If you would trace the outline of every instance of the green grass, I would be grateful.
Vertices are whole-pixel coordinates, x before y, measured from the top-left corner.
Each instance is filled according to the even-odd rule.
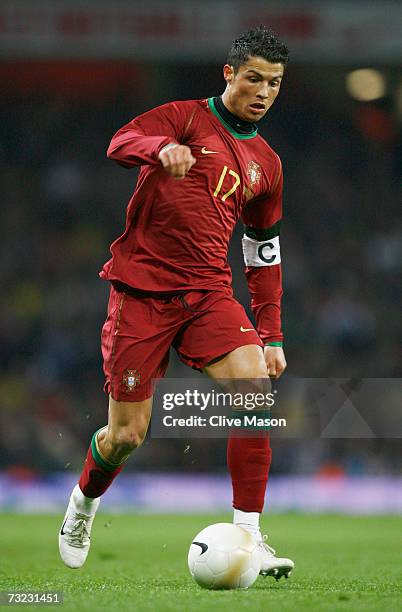
[[[402,609],[401,552],[402,519],[397,517],[345,517],[329,515],[301,515],[265,516],[263,526],[270,535],[270,541],[279,553],[295,559],[296,567],[289,581],[259,578],[249,591],[206,591],[198,587],[189,576],[186,563],[188,546],[193,536],[203,527],[214,522],[230,520],[229,515],[202,516],[154,515],[98,515],[93,529],[92,548],[86,566],[80,570],[68,570],[58,559],[57,536],[62,516],[1,514],[0,519],[0,590],[35,591],[59,590],[64,593],[64,606],[46,606],[48,610],[72,610],[79,612],[86,610],[128,610],[158,612],[221,611],[225,610],[254,612],[259,610],[300,612],[304,610],[335,611],[394,611]],[[23,606],[33,610],[44,606]]]

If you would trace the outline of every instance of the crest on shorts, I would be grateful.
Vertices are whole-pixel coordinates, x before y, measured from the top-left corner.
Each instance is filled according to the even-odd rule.
[[[247,174],[250,180],[250,184],[252,188],[255,184],[258,184],[261,178],[261,168],[259,164],[258,163],[254,161],[250,161],[247,168]]]
[[[140,382],[140,374],[136,371],[138,370],[126,370],[123,375],[123,383],[126,387],[129,392],[134,390],[134,389]]]

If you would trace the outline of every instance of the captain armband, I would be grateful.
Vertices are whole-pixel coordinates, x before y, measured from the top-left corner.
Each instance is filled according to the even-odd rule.
[[[273,266],[279,264],[281,260],[279,236],[280,230],[280,221],[268,229],[259,229],[245,226],[245,232],[242,241],[243,250],[245,265],[253,267]]]

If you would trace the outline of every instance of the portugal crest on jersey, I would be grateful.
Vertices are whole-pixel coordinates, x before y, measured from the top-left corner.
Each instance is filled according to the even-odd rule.
[[[254,161],[250,161],[247,168],[247,174],[249,178],[250,182],[250,186],[253,187],[257,184],[259,183],[261,176],[261,169],[260,165],[256,162]]]
[[[126,387],[128,391],[132,391],[140,382],[140,377],[139,373],[135,370],[127,370],[124,372],[123,379],[123,383]]]

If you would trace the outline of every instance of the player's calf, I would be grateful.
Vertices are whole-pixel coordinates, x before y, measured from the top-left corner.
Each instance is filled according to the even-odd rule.
[[[110,397],[109,408],[109,421],[108,426],[102,428],[93,435],[78,484],[72,492],[67,510],[59,536],[59,544],[60,554],[65,564],[72,568],[78,568],[84,564],[88,554],[90,545],[90,534],[94,517],[100,501],[100,497],[108,488],[124,467],[126,461],[131,452],[141,445],[145,437],[151,413],[152,398],[139,402],[119,402]]]

